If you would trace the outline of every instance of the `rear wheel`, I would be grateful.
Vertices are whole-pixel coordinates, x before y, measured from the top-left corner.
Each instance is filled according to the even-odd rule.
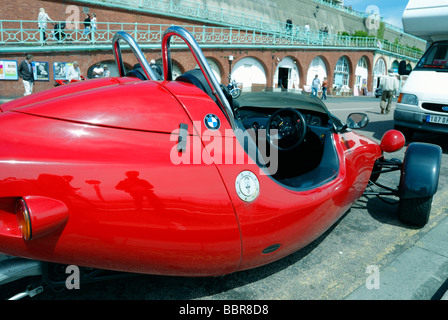
[[[399,209],[398,216],[401,221],[407,224],[422,227],[426,225],[429,219],[430,212],[433,199],[433,195],[429,197],[415,198],[401,198],[399,204]]]

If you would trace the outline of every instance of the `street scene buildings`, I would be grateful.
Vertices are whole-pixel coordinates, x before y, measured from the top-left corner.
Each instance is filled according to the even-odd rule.
[[[65,72],[74,61],[78,62],[82,75],[92,79],[94,67],[99,63],[108,67],[111,76],[117,75],[115,62],[111,53],[111,39],[116,31],[124,30],[134,37],[145,52],[148,61],[161,62],[159,43],[164,30],[171,25],[181,25],[194,34],[217,78],[222,83],[227,84],[231,76],[245,92],[267,87],[296,92],[310,92],[311,81],[317,74],[321,82],[327,77],[329,95],[374,95],[380,77],[387,74],[391,68],[397,72],[400,61],[405,61],[410,70],[417,63],[427,43],[384,21],[377,7],[371,6],[363,13],[344,6],[343,1],[313,0],[249,0],[220,2],[216,1],[130,0],[108,0],[104,1],[88,0],[59,1],[53,0],[30,0],[26,6],[16,2],[6,2],[0,17],[0,63],[12,73],[0,82],[2,98],[11,98],[23,95],[23,88],[14,72],[15,64],[19,64],[27,53],[34,54],[35,70],[45,70],[37,75],[34,93],[53,87],[55,80],[66,77]],[[185,53],[185,48],[179,47],[173,68],[175,76],[195,67],[195,61]],[[45,21],[39,21],[40,8],[47,14]],[[131,69],[134,62],[129,59],[127,67]],[[8,16],[7,12],[15,12],[14,16]],[[87,17],[93,20],[86,22]]]

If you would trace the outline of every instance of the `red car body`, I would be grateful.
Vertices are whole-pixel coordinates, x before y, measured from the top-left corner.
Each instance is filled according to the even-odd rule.
[[[188,123],[191,138],[202,129],[192,126],[195,120],[201,121],[207,113],[213,113],[225,118],[218,106],[205,94],[191,85],[172,82],[158,83],[127,78],[106,78],[53,89],[2,105],[0,155],[0,199],[3,209],[0,213],[0,249],[3,253],[35,259],[107,269],[157,274],[186,275],[218,275],[258,266],[276,260],[301,248],[315,239],[331,226],[362,194],[368,182],[374,163],[382,154],[379,145],[350,131],[333,137],[340,162],[339,177],[320,187],[306,191],[287,190],[266,175],[259,175],[260,195],[250,206],[238,197],[234,188],[236,176],[243,170],[259,173],[258,164],[196,164],[176,165],[171,162],[170,153],[178,141],[170,139],[172,131],[182,123]],[[37,196],[61,201],[67,208],[68,216],[56,230],[39,238],[26,241],[22,238],[13,210],[18,197]],[[224,120],[220,130],[223,137],[232,141],[236,148],[241,148],[234,135],[226,136],[233,130]],[[263,250],[274,245],[281,245],[275,252],[264,254]]]
[[[285,185],[268,174],[263,174],[258,164],[249,158],[241,164],[237,156],[247,153],[223,111],[206,93],[190,83],[169,80],[155,81],[123,76],[114,78],[95,79],[58,87],[1,105],[0,125],[0,253],[37,260],[137,273],[168,275],[203,276],[221,275],[260,266],[284,257],[302,248],[317,238],[339,219],[364,192],[376,161],[384,155],[378,144],[350,130],[335,131],[331,125],[321,132],[337,157],[337,165],[325,179],[309,186],[294,187]],[[257,177],[259,192],[254,199],[244,200],[238,193],[238,176],[247,170]],[[208,114],[215,114],[221,121],[220,127],[212,133],[203,123]],[[395,136],[381,143],[391,151],[401,148],[404,142]],[[180,124],[187,124],[187,149],[179,151]],[[229,154],[212,144],[217,133],[234,152]],[[200,149],[200,161],[195,161],[196,153],[189,145]],[[189,159],[183,163],[174,163],[173,158]],[[391,147],[398,140],[398,146]]]

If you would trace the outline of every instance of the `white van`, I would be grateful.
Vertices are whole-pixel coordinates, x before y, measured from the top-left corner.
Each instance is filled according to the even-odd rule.
[[[404,60],[400,65],[399,74],[409,76],[400,93],[394,115],[394,127],[405,134],[406,138],[410,139],[415,131],[427,131],[443,133],[448,133],[448,0],[410,0],[403,14],[403,25],[405,32],[428,41],[427,50],[416,66],[410,73],[406,70]]]

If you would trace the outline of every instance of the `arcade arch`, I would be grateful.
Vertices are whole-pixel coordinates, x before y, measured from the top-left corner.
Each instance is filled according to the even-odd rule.
[[[273,81],[276,87],[284,89],[299,89],[300,81],[300,73],[297,64],[296,60],[290,57],[284,57],[278,64],[275,71]]]
[[[379,58],[376,62],[374,66],[373,75],[374,79],[373,83],[374,91],[379,85],[379,81],[381,77],[387,74],[387,69],[385,60],[383,58]]]
[[[398,74],[399,65],[399,61],[398,60],[394,60],[392,63],[391,68],[394,71],[392,72]]]
[[[342,90],[343,91],[349,91],[350,69],[348,59],[344,56],[343,56],[338,59],[334,70],[333,83],[333,88],[338,91]]]
[[[255,58],[251,57],[245,57],[236,62],[232,70],[232,79],[233,79],[240,84],[242,84],[243,91],[250,91],[252,87],[257,86],[261,87],[261,86],[265,87],[267,83],[266,71],[262,63]]]
[[[367,60],[365,56],[362,56],[358,61],[357,65],[355,69],[355,87],[357,91],[361,94],[363,90],[367,90],[368,74],[368,64]]]
[[[307,74],[306,85],[310,87],[315,76],[318,75],[318,77],[321,81],[321,83],[326,76],[327,78],[327,67],[325,62],[322,58],[322,57],[318,56],[312,60],[308,69]]]

